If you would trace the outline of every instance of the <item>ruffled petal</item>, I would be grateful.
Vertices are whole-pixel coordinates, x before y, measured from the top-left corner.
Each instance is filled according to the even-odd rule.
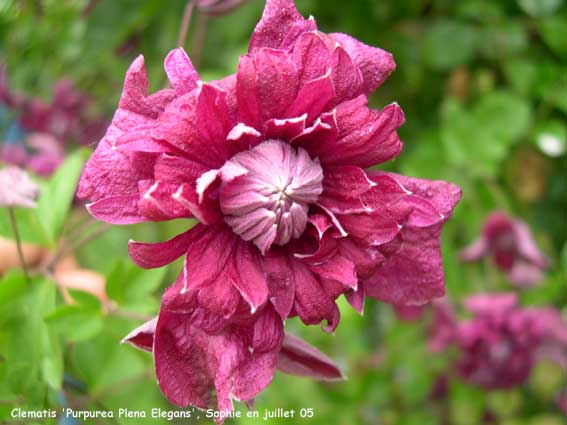
[[[402,145],[396,133],[396,129],[404,123],[405,119],[402,111],[397,104],[388,105],[378,113],[367,108],[367,96],[360,96],[354,99],[338,105],[333,115],[339,132],[336,140],[331,140],[325,144],[318,145],[310,153],[319,157],[323,165],[354,165],[365,168],[387,161],[397,156],[402,149]]]
[[[261,48],[272,48],[277,49],[289,47],[294,43],[296,38],[302,33],[306,31],[310,31],[315,29],[315,24],[313,20],[305,20],[297,10],[293,0],[267,0],[262,17],[255,29],[250,40],[249,51],[252,52]]]
[[[298,88],[298,74],[295,66],[287,53],[279,50],[269,49],[259,49],[251,55],[241,57],[237,73],[237,96],[241,121],[257,129],[261,129],[264,122],[273,118],[286,118],[285,113],[296,97]]]
[[[382,267],[378,269],[374,275],[365,281],[365,288],[367,295],[385,302],[398,305],[421,305],[444,295],[444,277],[440,246],[441,223],[427,228],[404,228],[401,232],[402,243],[396,253],[389,257]]]
[[[328,35],[338,42],[346,51],[354,63],[362,74],[364,82],[364,94],[371,94],[375,89],[383,83],[396,67],[395,63],[391,54],[381,49],[369,46],[345,34],[337,33]]]
[[[332,332],[338,324],[338,309],[335,303],[331,300],[318,280],[308,267],[298,260],[292,259],[290,262],[290,268],[295,284],[295,297],[294,308],[303,323],[310,325],[319,323],[325,320],[329,323],[324,329]]]
[[[128,132],[152,126],[159,115],[173,98],[175,93],[171,90],[163,90],[150,96],[147,95],[148,83],[143,57],[139,56],[132,64],[127,72],[119,105],[111,124],[102,140],[86,165],[80,181],[77,193],[79,197],[95,201],[108,196],[131,195],[137,191],[137,181],[151,178],[153,162],[156,155],[145,153],[136,153],[121,151],[114,148],[118,139]]]

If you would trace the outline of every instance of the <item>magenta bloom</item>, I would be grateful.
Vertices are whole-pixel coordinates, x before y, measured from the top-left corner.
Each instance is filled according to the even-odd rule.
[[[148,83],[142,56],[135,60],[128,71],[119,107],[107,132],[86,167],[80,183],[79,196],[90,199],[89,211],[97,218],[116,225],[194,217],[201,222],[170,241],[158,243],[130,242],[129,251],[133,260],[144,268],[161,267],[185,254],[184,271],[164,297],[152,342],[159,383],[166,396],[177,405],[208,406],[210,389],[216,389],[219,408],[231,408],[230,397],[248,401],[268,384],[282,355],[289,354],[283,334],[283,320],[297,316],[307,325],[326,322],[325,330],[332,331],[339,323],[339,311],[334,301],[342,294],[361,312],[365,294],[397,305],[420,305],[445,294],[439,240],[442,227],[460,198],[460,188],[446,182],[415,179],[366,168],[395,158],[403,148],[395,130],[405,121],[401,109],[395,103],[378,112],[367,107],[367,95],[376,89],[396,67],[389,53],[363,44],[346,35],[319,33],[313,19],[303,19],[291,0],[268,0],[264,14],[253,33],[248,54],[241,57],[237,73],[217,82],[202,83],[183,49],[173,50],[165,59],[165,69],[172,87],[147,96]],[[195,355],[189,347],[199,347],[200,358],[184,358]],[[213,364],[204,371],[203,359]]]
[[[504,271],[511,282],[519,286],[531,286],[539,282],[543,277],[543,272],[549,265],[549,261],[544,254],[540,251],[535,243],[531,232],[528,226],[520,220],[514,219],[502,212],[493,212],[486,220],[480,237],[460,253],[461,260],[466,262],[477,261],[487,255],[491,256],[497,267]]]
[[[26,169],[44,177],[50,176],[63,162],[65,158],[65,151],[57,139],[46,133],[32,133],[25,138],[25,142],[15,143],[8,143],[0,146],[0,163],[15,165]]]
[[[34,208],[36,205],[36,200],[39,195],[39,187],[33,182],[25,171],[17,167],[10,166],[5,168],[0,169],[0,207],[13,207]]]
[[[456,371],[460,377],[471,383],[487,389],[510,388],[523,384],[528,378],[535,362],[542,357],[549,357],[564,364],[567,345],[567,326],[563,321],[559,312],[550,308],[522,308],[517,305],[517,296],[513,294],[482,294],[468,298],[465,302],[465,308],[475,316],[470,320],[458,323],[449,305],[441,303],[434,303],[434,324],[430,342],[431,348],[435,351],[441,350],[450,345],[455,345],[459,351],[459,357],[455,365]],[[559,354],[560,360],[554,355]]]
[[[92,143],[100,139],[107,125],[106,121],[92,115],[92,100],[76,89],[71,81],[64,79],[60,80],[54,87],[52,100],[49,104],[39,99],[28,97],[22,94],[14,92],[8,86],[5,70],[0,67],[0,102],[16,113],[19,118],[19,125],[28,132],[48,134],[59,141],[62,145],[68,143],[72,140],[84,145]]]

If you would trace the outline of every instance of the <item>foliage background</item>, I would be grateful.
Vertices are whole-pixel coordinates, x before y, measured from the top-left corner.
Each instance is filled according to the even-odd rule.
[[[550,305],[565,309],[567,298],[566,274],[567,168],[565,153],[549,155],[542,143],[551,137],[565,149],[567,106],[567,3],[563,0],[356,0],[296,0],[301,13],[314,15],[322,31],[347,33],[392,52],[399,68],[370,100],[377,108],[396,100],[406,112],[407,123],[400,132],[406,146],[401,156],[386,168],[417,177],[449,180],[463,186],[464,198],[442,235],[448,295],[456,302],[474,292],[514,290],[490,264],[461,266],[455,254],[476,236],[485,216],[494,209],[503,209],[529,222],[542,249],[551,257],[554,265],[541,285],[520,293],[523,304]],[[149,355],[119,344],[120,339],[140,322],[137,316],[150,316],[158,310],[160,294],[175,275],[179,265],[156,271],[139,271],[127,257],[127,239],[160,240],[187,227],[187,221],[113,228],[75,253],[82,265],[106,275],[107,293],[117,308],[109,313],[94,296],[77,292],[75,305],[65,305],[51,280],[39,277],[27,289],[18,270],[6,274],[0,284],[0,421],[13,422],[8,413],[14,406],[36,409],[66,405],[83,408],[173,409],[158,391]],[[559,425],[565,423],[554,403],[555,394],[566,384],[564,373],[555,364],[539,364],[527,386],[509,391],[485,392],[452,379],[449,383],[449,396],[438,402],[430,398],[437,376],[449,366],[449,356],[429,353],[426,344],[426,319],[411,323],[400,322],[388,305],[367,301],[364,318],[341,304],[342,322],[334,336],[290,321],[286,327],[319,347],[343,366],[349,378],[345,383],[324,384],[278,374],[270,387],[257,398],[256,409],[314,407],[315,419],[301,421],[312,424],[480,424],[489,410],[499,423],[509,425]],[[0,57],[7,67],[11,87],[48,100],[55,82],[65,75],[96,100],[97,112],[110,117],[118,101],[124,72],[138,52],[145,56],[153,91],[164,86],[163,58],[176,42],[185,1],[141,0],[103,0],[96,2],[73,0],[0,0]],[[253,0],[227,16],[216,17],[194,16],[186,48],[205,80],[216,79],[235,71],[239,55],[246,51],[248,38],[261,13],[263,2]],[[73,221],[84,219],[84,211],[70,208],[77,176],[88,152],[77,149],[53,178],[43,183],[42,199],[36,212],[17,211],[25,239],[54,249]],[[0,234],[11,238],[4,211],[0,211]],[[140,420],[115,419],[104,423],[137,424]],[[259,421],[236,420],[228,423],[247,424]],[[171,421],[147,420],[152,425]]]

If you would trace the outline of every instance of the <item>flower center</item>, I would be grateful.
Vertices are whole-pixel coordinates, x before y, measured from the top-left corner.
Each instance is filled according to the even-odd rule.
[[[318,159],[312,160],[307,151],[301,148],[296,148],[285,142],[278,140],[268,140],[248,151],[239,152],[221,167],[220,206],[226,223],[246,241],[251,241],[265,254],[272,244],[283,245],[302,234],[307,224],[309,206],[317,200],[322,191],[323,171]]]

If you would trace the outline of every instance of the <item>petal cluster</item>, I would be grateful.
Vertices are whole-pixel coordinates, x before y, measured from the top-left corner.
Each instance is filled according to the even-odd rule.
[[[240,58],[237,73],[217,82],[203,83],[182,48],[171,51],[164,62],[171,87],[150,95],[143,57],[137,58],[127,72],[123,92],[114,119],[82,174],[78,196],[92,200],[88,210],[97,218],[117,225],[195,217],[200,223],[168,241],[155,243],[131,242],[128,249],[134,261],[143,268],[161,267],[185,255],[183,271],[164,298],[158,319],[127,339],[144,348],[152,347],[161,388],[170,400],[180,405],[208,406],[212,401],[202,395],[215,389],[219,409],[231,408],[230,399],[250,400],[270,382],[277,364],[282,370],[315,377],[338,378],[337,367],[313,348],[283,334],[283,321],[296,316],[307,325],[323,323],[325,331],[333,331],[341,319],[335,300],[342,295],[361,313],[365,294],[396,305],[422,305],[444,294],[440,241],[441,230],[461,196],[460,188],[446,182],[416,179],[366,168],[394,159],[403,147],[396,131],[405,118],[398,104],[390,104],[379,112],[368,107],[367,95],[376,89],[396,67],[390,54],[342,34],[325,34],[318,31],[314,20],[301,17],[291,0],[269,0],[251,39],[248,53]]]
[[[511,294],[481,294],[470,297],[465,301],[464,308],[474,315],[472,319],[459,322],[449,304],[435,302],[434,307],[434,322],[430,342],[431,348],[436,351],[441,350],[450,345],[458,347],[459,356],[455,365],[456,372],[465,380],[486,389],[511,388],[522,384],[527,380],[536,361],[543,356],[558,361],[561,366],[566,362],[565,350],[567,346],[567,325],[563,320],[559,312],[550,308],[523,308],[518,305],[517,295]]]
[[[520,286],[532,286],[543,280],[543,273],[549,266],[549,260],[537,247],[530,229],[527,224],[517,219],[512,218],[502,212],[498,211],[489,215],[486,220],[480,237],[460,253],[461,260],[468,262],[477,261],[486,256],[490,256],[496,266],[505,272],[509,280],[514,284]]]

